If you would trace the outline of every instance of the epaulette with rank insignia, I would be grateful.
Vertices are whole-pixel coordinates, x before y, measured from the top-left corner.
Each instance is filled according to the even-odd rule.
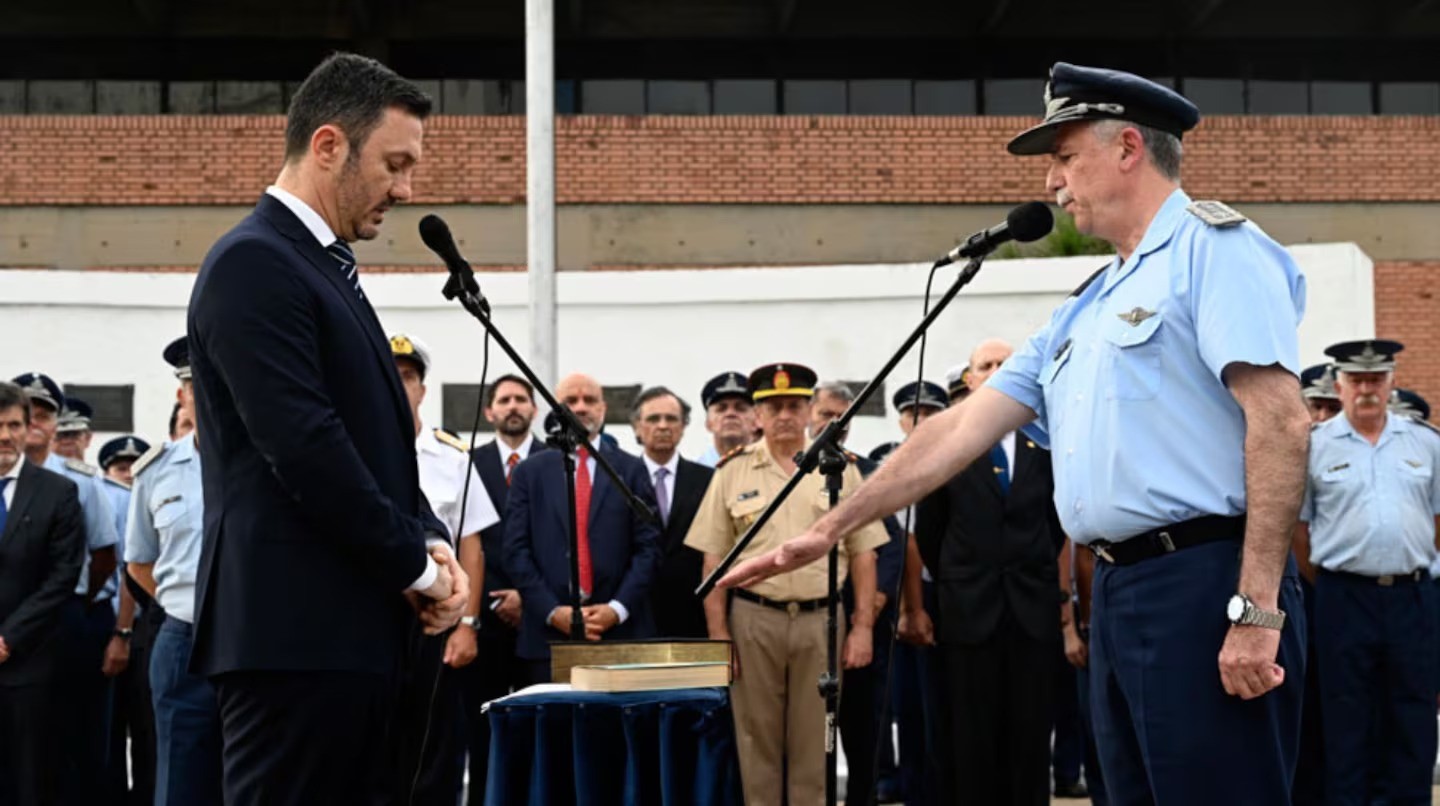
[[[1209,226],[1219,228],[1233,227],[1245,222],[1247,218],[1222,202],[1209,200],[1193,201],[1186,209]]]
[[[437,440],[463,453],[467,452],[467,446],[461,439],[447,431],[437,428],[433,430]]]
[[[743,445],[733,449],[722,456],[717,462],[715,466],[718,469],[723,466],[732,459],[744,452],[747,446]]]
[[[1440,436],[1440,426],[1423,419],[1416,418],[1411,420],[1414,424],[1423,427],[1438,436]]]
[[[75,472],[91,476],[101,476],[99,468],[88,464],[81,460],[72,458],[65,461],[65,466],[69,469]]]
[[[162,442],[153,446],[132,464],[131,471],[133,478],[138,478],[140,474],[169,448],[170,443]]]

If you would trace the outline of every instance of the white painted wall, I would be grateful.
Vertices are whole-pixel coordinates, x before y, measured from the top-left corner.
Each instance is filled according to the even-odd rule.
[[[746,372],[759,364],[781,360],[807,364],[829,379],[863,380],[872,375],[920,319],[927,265],[868,265],[680,271],[565,273],[559,275],[559,371],[585,370],[607,384],[666,384],[698,407],[699,390],[708,378],[728,368]],[[63,383],[136,384],[136,430],[148,437],[162,437],[176,384],[159,352],[182,331],[192,275],[0,270],[0,331],[11,335],[0,373],[7,378],[32,369],[45,371]],[[927,377],[940,382],[947,367],[965,362],[973,344],[994,335],[1018,342],[1047,319],[1052,308],[1102,262],[1101,257],[992,261],[936,322],[926,355]],[[363,282],[388,330],[406,330],[426,341],[436,356],[424,413],[428,423],[440,421],[440,384],[478,381],[483,330],[466,312],[440,295],[444,274],[370,276]],[[1302,361],[1318,363],[1327,344],[1374,334],[1373,262],[1352,243],[1292,247],[1309,283],[1309,308],[1300,332]],[[523,356],[527,350],[526,277],[520,273],[479,276],[495,311],[495,321]],[[862,452],[899,434],[893,416],[856,418],[849,443]],[[695,457],[708,442],[700,417],[687,430],[682,452]],[[891,391],[916,376],[916,355],[909,355],[886,386]],[[490,378],[513,368],[492,344]],[[938,273],[934,297],[938,299],[956,275],[954,266]],[[628,428],[610,426],[623,446],[635,447]],[[105,438],[97,434],[90,459]]]

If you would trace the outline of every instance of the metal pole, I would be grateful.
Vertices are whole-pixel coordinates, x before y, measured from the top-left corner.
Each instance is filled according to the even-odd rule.
[[[553,0],[526,0],[526,98],[527,120],[527,238],[530,299],[529,306],[531,341],[529,350],[536,375],[547,385],[555,384],[557,369],[555,160],[554,123],[554,17]]]

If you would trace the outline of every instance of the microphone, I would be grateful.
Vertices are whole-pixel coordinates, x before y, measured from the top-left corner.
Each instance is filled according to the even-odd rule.
[[[1005,222],[972,235],[962,244],[953,249],[935,263],[935,268],[946,266],[962,258],[969,259],[987,255],[1002,244],[1009,241],[1030,242],[1042,238],[1052,230],[1054,222],[1053,213],[1044,202],[1032,201],[1013,208],[1007,215]]]
[[[484,311],[489,313],[489,305],[480,292],[480,288],[470,265],[460,254],[447,224],[438,215],[428,214],[419,221],[419,233],[425,245],[440,257],[445,263],[451,276],[442,291],[448,300],[465,293],[473,294],[479,301]]]

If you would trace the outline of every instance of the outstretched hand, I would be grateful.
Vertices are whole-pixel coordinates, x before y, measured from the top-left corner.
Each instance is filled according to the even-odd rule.
[[[747,587],[768,578],[805,566],[823,556],[837,540],[812,530],[786,542],[776,549],[738,564],[716,584],[721,588]]]

